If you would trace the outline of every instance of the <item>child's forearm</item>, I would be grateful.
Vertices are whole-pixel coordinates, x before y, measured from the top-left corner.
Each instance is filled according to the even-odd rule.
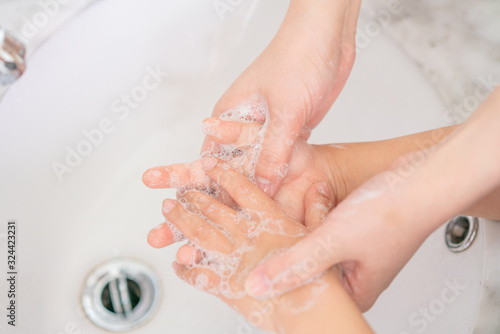
[[[320,279],[321,283],[312,283],[291,291],[281,297],[284,298],[278,307],[278,311],[279,315],[276,324],[277,329],[287,334],[292,334],[315,333],[319,334],[340,333],[350,333],[363,334],[373,333],[366,321],[352,299],[342,285],[337,275],[331,272]],[[294,305],[293,309],[288,305]]]
[[[330,179],[336,179],[336,174],[343,175],[344,190],[345,194],[340,194],[339,200],[341,200],[356,188],[369,179],[391,167],[401,156],[403,160],[410,162],[410,166],[415,166],[423,162],[434,146],[446,138],[457,126],[449,126],[428,131],[386,140],[370,142],[352,143],[337,145],[336,144],[315,146],[315,149],[321,150],[320,154],[326,156],[325,162],[330,166]],[[401,171],[395,170],[403,177],[412,172],[410,167],[401,167]],[[416,155],[415,157],[402,157],[406,154],[413,152],[423,150],[423,154]]]
[[[400,158],[400,166],[394,169],[394,177],[401,180],[411,176],[415,169],[425,161],[436,145],[448,137],[459,125],[453,125],[424,132],[382,141],[359,143],[342,144],[343,149],[334,146],[322,145],[323,153],[328,155],[330,161],[335,161],[336,170],[339,171],[345,181],[345,194],[340,195],[340,200],[367,180],[391,167]],[[500,186],[461,212],[461,214],[482,217],[495,220],[500,220]],[[408,153],[421,151],[421,153],[412,155]]]

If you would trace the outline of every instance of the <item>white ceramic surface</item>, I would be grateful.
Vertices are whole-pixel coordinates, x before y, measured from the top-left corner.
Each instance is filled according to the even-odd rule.
[[[67,329],[76,326],[84,333],[104,333],[86,319],[79,308],[82,285],[91,269],[105,260],[119,256],[131,256],[149,263],[161,277],[164,290],[163,301],[158,313],[150,322],[132,333],[258,333],[216,298],[197,291],[178,280],[170,268],[176,249],[154,250],[146,244],[147,230],[162,221],[160,206],[163,198],[175,195],[173,191],[149,190],[141,184],[141,173],[150,166],[196,160],[202,140],[200,124],[229,84],[254,59],[270,40],[281,22],[288,1],[251,1],[242,3],[220,17],[211,1],[107,0],[95,4],[63,27],[34,54],[27,72],[9,91],[0,105],[0,233],[4,233],[5,221],[16,218],[19,225],[19,326],[6,333],[69,333]],[[347,86],[330,113],[313,134],[311,141],[318,143],[376,140],[434,128],[444,124],[442,104],[417,67],[386,36],[380,35],[360,56]],[[410,323],[413,314],[433,302],[455,278],[468,287],[433,320],[426,320],[425,333],[471,333],[477,317],[484,266],[483,228],[472,249],[462,254],[452,254],[445,248],[441,229],[432,236],[367,316],[378,333],[418,333],[422,326]],[[91,152],[59,179],[54,170],[54,162],[64,164],[70,150],[85,149],[86,132],[91,132],[107,119],[112,128],[97,145],[86,149]],[[148,75],[158,69],[167,73],[156,89],[147,92],[128,113],[120,100],[123,94],[138,93]]]

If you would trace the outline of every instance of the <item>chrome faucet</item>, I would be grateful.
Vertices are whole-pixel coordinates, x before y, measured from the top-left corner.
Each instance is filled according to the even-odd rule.
[[[0,26],[0,87],[8,85],[16,81],[24,72],[26,68],[25,57],[26,51],[25,47],[22,43]]]

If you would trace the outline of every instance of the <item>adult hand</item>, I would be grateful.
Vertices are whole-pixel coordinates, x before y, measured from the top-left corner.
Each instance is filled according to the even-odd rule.
[[[369,309],[380,294],[388,285],[426,238],[428,232],[412,224],[399,208],[399,202],[390,189],[384,173],[372,179],[346,197],[309,236],[299,242],[292,248],[267,260],[251,272],[246,283],[247,291],[252,297],[263,298],[289,291],[334,265],[340,264],[342,268],[344,285],[363,312]]]
[[[255,173],[257,185],[271,197],[275,195],[287,170],[289,161],[297,138],[307,139],[311,131],[322,119],[342,89],[352,68],[355,56],[355,33],[360,4],[360,0],[322,0],[314,1],[292,0],[283,23],[273,40],[257,59],[240,75],[216,104],[212,116],[217,117],[229,110],[251,109],[253,121],[266,122],[267,128]],[[207,138],[203,146],[203,152],[212,150],[213,142]]]
[[[414,158],[403,158],[389,170],[375,176],[349,195],[332,211],[321,226],[291,249],[267,260],[254,270],[247,279],[246,286],[250,295],[260,298],[290,290],[334,265],[341,264],[344,274],[344,284],[362,310],[369,309],[426,238],[436,229],[453,216],[459,214],[472,214],[493,219],[500,219],[498,204],[500,200],[500,159],[497,154],[500,137],[498,130],[500,126],[500,88],[494,92],[469,119],[430,152],[418,152],[410,153]]]

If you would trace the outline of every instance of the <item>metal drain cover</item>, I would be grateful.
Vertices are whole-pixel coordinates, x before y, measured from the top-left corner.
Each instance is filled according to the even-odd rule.
[[[157,276],[149,266],[135,259],[121,258],[108,261],[100,265],[91,272],[86,281],[82,297],[83,308],[90,320],[99,327],[111,331],[118,332],[127,331],[139,327],[150,319],[158,308],[161,297],[161,288]]]

